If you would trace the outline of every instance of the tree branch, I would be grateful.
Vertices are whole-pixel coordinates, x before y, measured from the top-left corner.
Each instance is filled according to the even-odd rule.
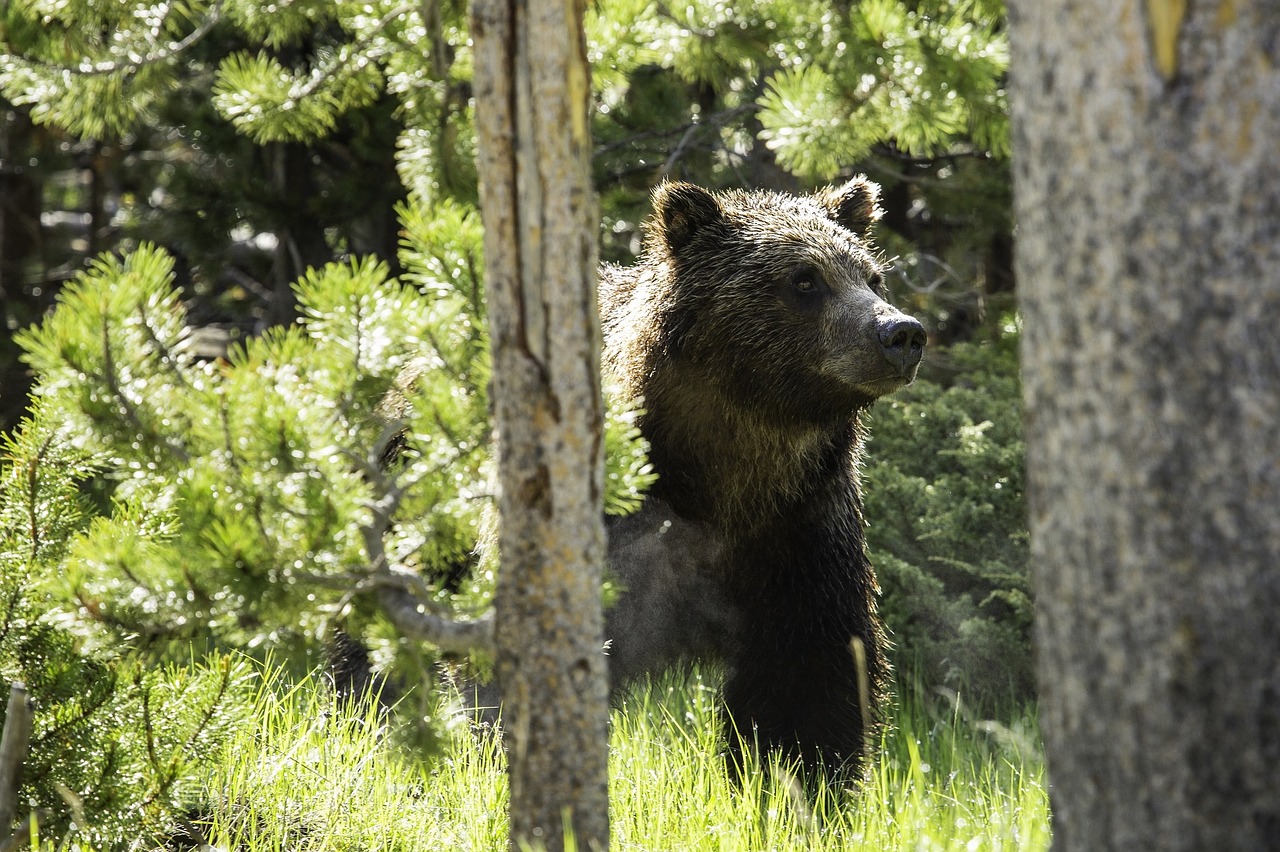
[[[380,441],[375,443],[367,458],[357,459],[376,488],[383,492],[383,496],[368,505],[373,517],[361,529],[371,572],[352,588],[352,594],[373,593],[378,604],[399,632],[409,638],[428,642],[447,652],[463,653],[494,648],[494,618],[491,610],[473,620],[463,621],[429,611],[430,604],[424,597],[429,590],[413,572],[394,569],[386,553],[385,536],[393,522],[393,516],[403,497],[405,487],[390,480],[377,462],[385,449],[386,443],[399,428],[399,423],[387,423]],[[423,596],[415,595],[410,588],[417,588]]]
[[[472,621],[462,621],[426,612],[418,599],[403,589],[388,585],[379,585],[376,592],[376,598],[380,606],[396,628],[406,637],[431,643],[444,651],[461,653],[479,650],[492,651],[494,647],[494,616],[491,609]]]
[[[116,367],[110,341],[110,318],[104,313],[101,326],[101,338],[104,364],[102,378],[108,389],[119,405],[128,423],[134,427],[143,438],[151,438],[163,445],[182,463],[188,462],[190,457],[185,447],[175,440],[159,432],[144,422],[137,408],[124,392],[116,373]]]
[[[40,65],[48,68],[70,71],[74,73],[89,76],[97,76],[118,73],[132,74],[144,66],[167,60],[185,51],[204,37],[221,18],[219,6],[215,5],[210,8],[208,15],[195,30],[182,39],[178,41],[140,57],[123,62],[113,60],[91,63],[86,59],[74,68],[36,61]]]
[[[333,59],[325,66],[313,70],[307,81],[289,91],[289,101],[300,101],[311,95],[329,80],[337,76],[339,71],[344,68],[350,58],[359,53],[371,44],[374,38],[393,21],[417,8],[414,4],[405,3],[393,9],[376,22],[370,29],[354,42],[335,51]]]

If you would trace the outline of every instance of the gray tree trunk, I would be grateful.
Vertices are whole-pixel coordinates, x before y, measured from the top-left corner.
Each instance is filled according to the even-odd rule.
[[[580,3],[555,0],[475,0],[472,9],[477,127],[494,377],[492,391],[498,440],[502,564],[497,593],[496,673],[503,696],[503,728],[510,764],[512,849],[521,841],[562,849],[565,826],[573,829],[579,849],[605,849],[608,838],[607,767],[608,699],[602,641],[600,582],[604,557],[602,403],[599,375],[599,324],[595,291],[597,219],[590,180],[589,83]]]
[[[1030,509],[1037,595],[1037,637],[1042,716],[1058,849],[1258,850],[1280,848],[1280,77],[1280,6],[1260,0],[1187,3],[1176,0],[1012,0],[1010,7],[1019,292],[1022,305]]]

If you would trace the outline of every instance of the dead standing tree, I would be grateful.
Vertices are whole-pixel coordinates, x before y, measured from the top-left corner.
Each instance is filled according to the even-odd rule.
[[[1280,546],[1280,49],[1280,10],[1261,0],[1188,4],[1172,0],[1022,0],[1010,3],[1019,292],[1022,310],[1030,509],[1037,594],[1037,634],[1043,732],[1053,790],[1056,847],[1071,850],[1275,849],[1280,830]]]
[[[510,764],[512,849],[522,842],[542,843],[549,851],[563,848],[564,828],[572,828],[580,849],[603,849],[607,844],[607,687],[602,645],[600,578],[604,558],[602,401],[599,374],[599,325],[595,292],[597,220],[590,177],[589,88],[581,3],[544,0],[477,0],[472,4],[476,109],[493,367],[493,389],[499,462],[502,566],[497,591],[496,675],[504,697],[503,728]]]

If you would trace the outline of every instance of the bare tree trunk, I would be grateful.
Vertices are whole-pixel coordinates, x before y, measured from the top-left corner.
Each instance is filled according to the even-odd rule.
[[[1011,6],[1018,279],[1022,306],[1030,509],[1038,600],[1037,635],[1043,730],[1053,791],[1056,847],[1070,850],[1262,850],[1280,845],[1280,394],[1280,9],[1262,0],[1187,3],[1168,0],[1016,0]]]
[[[3,733],[0,737],[0,842],[9,840],[12,834],[13,820],[18,814],[21,772],[28,752],[32,723],[32,711],[33,703],[24,684],[20,682],[12,682],[7,705]]]
[[[603,849],[607,844],[607,690],[602,645],[600,573],[604,557],[602,407],[599,374],[599,325],[595,293],[597,224],[590,178],[587,110],[590,96],[580,3],[545,0],[475,0],[472,10],[479,160],[493,359],[493,397],[498,436],[502,567],[497,594],[496,674],[504,697],[503,726],[510,763],[512,848],[522,840],[561,850],[564,827],[572,827],[580,849]]]

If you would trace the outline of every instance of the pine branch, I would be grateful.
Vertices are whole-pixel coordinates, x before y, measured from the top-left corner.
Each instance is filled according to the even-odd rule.
[[[431,643],[445,652],[468,652],[478,650],[491,651],[494,647],[495,624],[492,609],[472,621],[461,621],[434,615],[423,611],[421,601],[404,590],[382,585],[377,592],[377,601],[393,625],[406,637]]]
[[[380,19],[365,33],[358,39],[347,47],[346,51],[340,50],[335,53],[333,61],[313,72],[307,82],[300,87],[291,89],[289,95],[290,101],[295,101],[305,99],[319,89],[322,85],[338,75],[349,57],[361,52],[370,45],[375,37],[393,21],[417,8],[415,4],[402,4],[389,12]]]
[[[37,513],[39,481],[39,469],[55,438],[55,434],[51,432],[42,444],[35,457],[29,460],[27,466],[28,489],[27,504],[31,545],[31,564],[35,565],[41,544],[41,538]]]
[[[183,388],[188,391],[194,390],[189,381],[180,368],[174,349],[165,344],[159,337],[152,325],[144,303],[140,302],[137,307],[141,327],[148,341],[154,346],[158,353],[160,361]]]
[[[153,769],[158,773],[161,772],[155,742],[155,728],[153,724],[150,699],[151,695],[150,688],[140,673],[135,683],[139,689],[142,708],[142,723],[148,761]]]
[[[117,687],[117,677],[114,671],[105,670],[106,680],[99,679],[91,683],[85,695],[80,696],[74,707],[76,712],[74,716],[59,714],[53,715],[53,724],[44,730],[35,742],[31,752],[39,753],[49,749],[61,748],[63,744],[75,738],[74,731],[80,726],[90,724],[93,717],[100,711],[110,706]]]
[[[104,312],[101,329],[101,339],[104,362],[103,374],[99,377],[104,381],[112,395],[120,405],[127,421],[143,436],[151,438],[164,445],[184,464],[190,461],[190,456],[184,447],[167,437],[159,434],[144,423],[137,409],[124,393],[116,376],[116,367],[110,341],[110,318]]]
[[[661,17],[663,17],[702,39],[713,42],[717,37],[717,33],[714,29],[701,28],[694,26],[691,20],[681,19],[674,14],[665,2],[656,2],[655,7]]]
[[[220,662],[220,678],[216,694],[209,699],[198,721],[184,742],[170,759],[168,767],[162,771],[155,761],[154,749],[151,743],[150,716],[145,713],[146,707],[145,702],[149,694],[144,692],[144,712],[147,722],[148,750],[152,757],[152,765],[159,778],[156,789],[142,802],[144,806],[152,804],[168,791],[178,779],[178,762],[182,754],[194,751],[198,739],[211,725],[218,709],[222,704],[230,689],[232,678],[232,669],[229,658],[223,658]]]
[[[87,76],[101,76],[119,73],[125,75],[134,74],[143,67],[168,60],[186,51],[206,36],[218,22],[221,16],[220,7],[216,4],[210,7],[209,13],[196,29],[182,39],[142,56],[125,61],[110,60],[93,63],[86,58],[78,66],[68,66],[22,56],[24,61],[51,71]]]
[[[361,529],[369,559],[370,573],[352,588],[351,595],[372,591],[380,607],[395,627],[406,637],[430,643],[447,652],[467,652],[475,650],[491,650],[494,646],[494,618],[491,610],[471,621],[463,621],[429,611],[429,589],[414,574],[393,569],[385,548],[385,536],[392,526],[394,514],[401,504],[406,488],[403,483],[391,483],[378,463],[386,444],[398,430],[397,424],[391,423],[385,427],[382,440],[375,442],[367,457],[359,460],[367,474],[384,496],[368,504],[373,516]]]

